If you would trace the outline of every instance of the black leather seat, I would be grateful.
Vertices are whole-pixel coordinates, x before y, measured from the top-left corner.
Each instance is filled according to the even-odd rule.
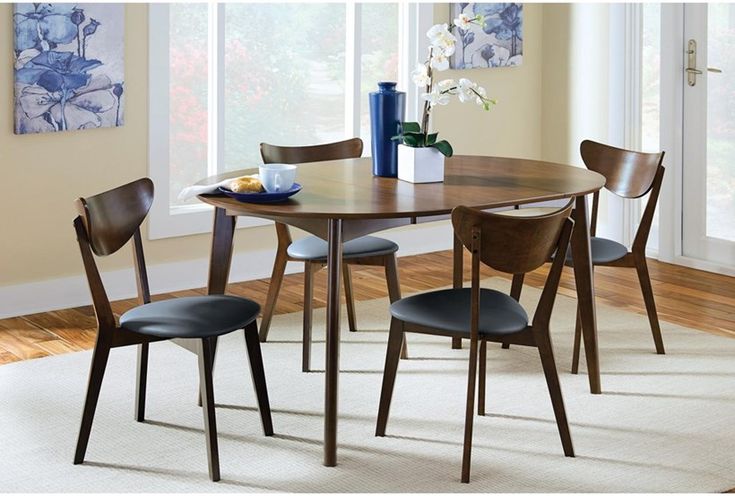
[[[471,288],[432,291],[404,298],[392,304],[390,308],[392,316],[402,321],[445,331],[470,333]],[[481,289],[480,306],[479,333],[485,335],[504,336],[524,330],[528,325],[528,316],[522,306],[509,295],[490,289]]]
[[[607,263],[618,260],[624,257],[628,254],[627,248],[623,245],[615,241],[603,238],[595,237],[590,237],[590,247],[592,264],[594,265]],[[571,248],[567,252],[566,260],[567,264],[571,264],[573,261]]]
[[[343,259],[362,257],[379,256],[389,255],[396,252],[399,248],[397,244],[389,240],[377,237],[369,236],[365,236],[343,243]],[[310,261],[322,260],[326,261],[328,249],[328,245],[326,241],[314,236],[309,236],[293,242],[287,249],[287,253],[290,257],[303,260],[312,260]]]
[[[261,307],[256,303],[246,299],[224,295],[209,295],[168,299],[139,306],[124,313],[120,318],[120,326],[137,333],[166,338],[204,338],[222,335],[245,327],[256,319]]]

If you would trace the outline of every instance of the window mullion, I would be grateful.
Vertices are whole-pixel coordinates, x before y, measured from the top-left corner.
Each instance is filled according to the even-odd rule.
[[[346,35],[345,54],[345,128],[346,139],[360,135],[360,121],[361,73],[361,3],[347,3],[346,7],[345,31]]]
[[[208,30],[208,164],[207,169],[210,176],[224,171],[224,82],[224,37],[225,33],[224,24],[225,4],[215,3],[209,3]]]

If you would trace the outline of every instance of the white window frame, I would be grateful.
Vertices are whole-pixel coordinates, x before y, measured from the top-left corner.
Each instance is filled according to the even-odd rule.
[[[149,175],[156,185],[156,196],[150,212],[148,227],[148,239],[158,239],[211,232],[212,225],[212,207],[204,204],[170,207],[169,140],[169,4],[152,3],[149,7]],[[224,79],[224,3],[209,3],[209,31],[208,42],[209,64],[208,87],[208,155],[207,174],[212,176],[222,170],[224,147]],[[419,36],[427,31],[433,21],[433,5],[397,2],[399,7],[399,87],[407,91],[407,119],[415,119],[420,108],[419,93],[410,80],[410,72],[417,60],[422,60],[427,46],[426,36]],[[358,3],[346,3],[346,53],[345,74],[345,87],[353,89],[345,95],[345,138],[360,136],[361,60],[361,17],[362,5]],[[237,228],[245,228],[270,224],[271,221],[247,217],[239,217]],[[369,144],[364,149],[369,154]]]

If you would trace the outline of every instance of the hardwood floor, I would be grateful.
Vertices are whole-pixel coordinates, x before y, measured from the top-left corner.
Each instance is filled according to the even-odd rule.
[[[735,338],[735,278],[710,273],[650,260],[649,265],[660,320]],[[95,320],[91,305],[0,320],[0,364],[93,348],[95,339]],[[449,251],[399,258],[399,269],[403,294],[430,289],[451,284],[452,257]],[[599,302],[642,314],[645,310],[635,271],[621,268],[597,267],[595,282]],[[364,267],[353,267],[353,286],[356,300],[367,300],[388,296],[382,268]],[[276,309],[277,314],[301,311],[303,298],[303,274],[293,274],[285,277]],[[263,304],[268,288],[268,278],[229,285],[228,291],[232,294],[248,297]],[[322,270],[315,276],[314,307],[319,308],[326,306],[326,271]],[[542,288],[550,264],[526,276],[525,283]],[[560,288],[560,293],[575,297],[572,270],[565,269]],[[204,294],[204,289],[200,288],[155,296],[153,300],[171,297]],[[113,311],[119,315],[137,304],[134,299],[113,302]],[[501,275],[483,266],[483,276]],[[465,268],[469,267],[469,258],[466,253]]]

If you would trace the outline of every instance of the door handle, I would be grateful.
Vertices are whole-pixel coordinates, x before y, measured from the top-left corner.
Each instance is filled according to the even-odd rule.
[[[687,75],[688,86],[696,86],[696,77],[704,72],[696,68],[697,43],[695,39],[690,39],[687,45],[687,49],[685,52],[687,55],[687,66],[684,70]],[[722,73],[721,69],[714,67],[707,67],[706,71],[710,73]]]

